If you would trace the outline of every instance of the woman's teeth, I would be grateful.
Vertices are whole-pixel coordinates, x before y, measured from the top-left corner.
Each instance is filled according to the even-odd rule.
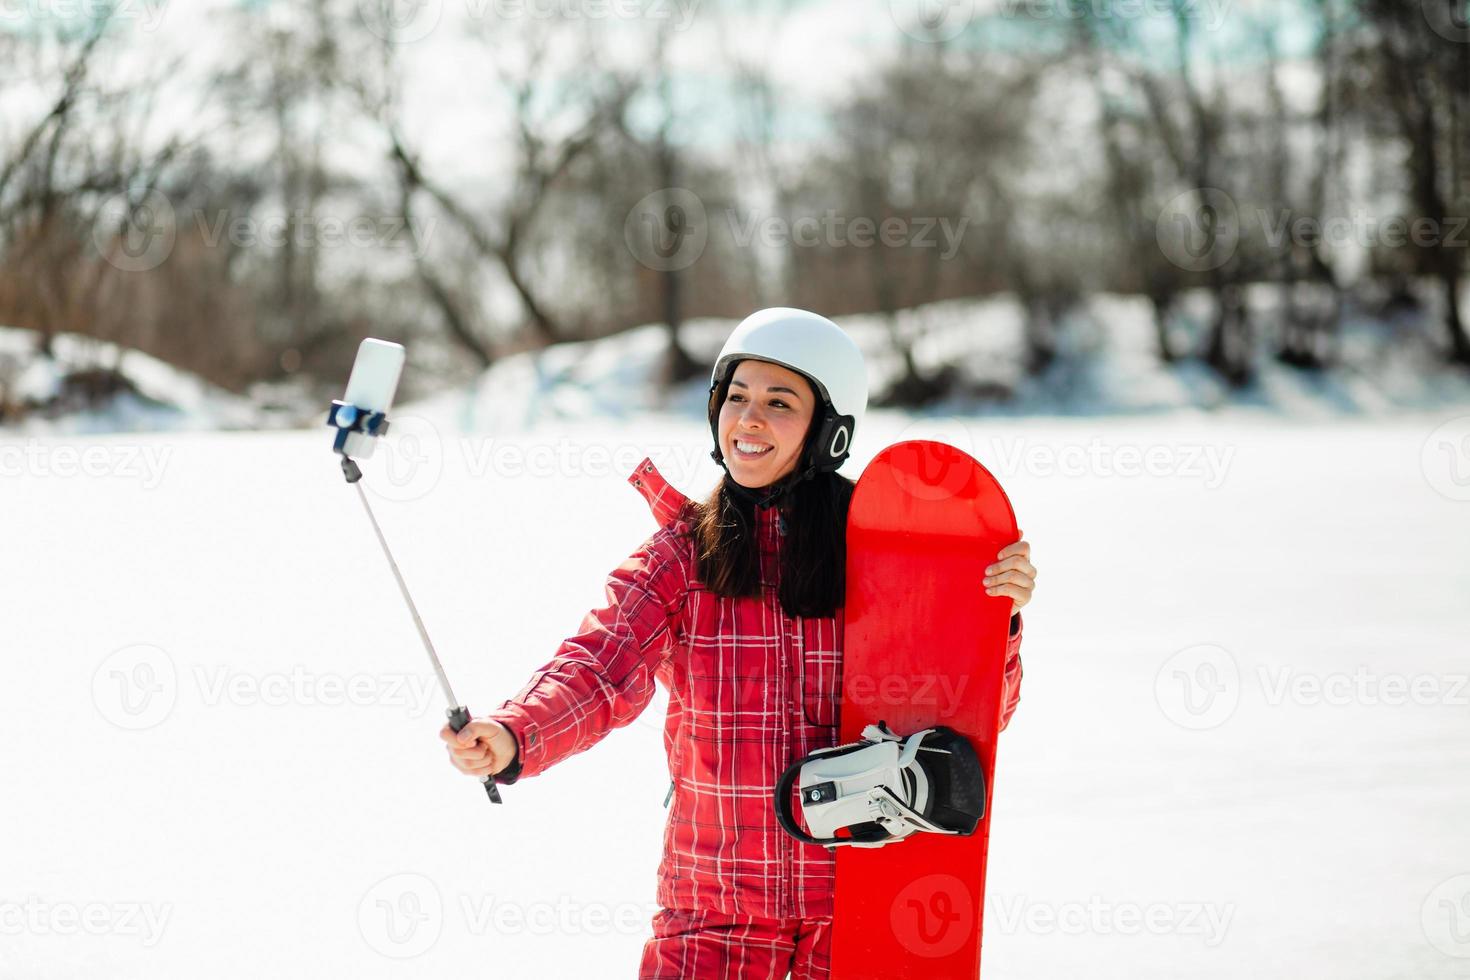
[[[767,451],[772,447],[759,444],[747,443],[737,439],[734,444],[737,450],[743,453],[754,455],[763,453]]]

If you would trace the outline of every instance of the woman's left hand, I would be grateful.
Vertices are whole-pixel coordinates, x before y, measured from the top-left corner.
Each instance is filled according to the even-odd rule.
[[[1022,538],[999,552],[998,561],[986,568],[985,586],[987,594],[1009,596],[1013,601],[1012,614],[1017,612],[1031,600],[1038,569],[1030,561],[1030,544]]]

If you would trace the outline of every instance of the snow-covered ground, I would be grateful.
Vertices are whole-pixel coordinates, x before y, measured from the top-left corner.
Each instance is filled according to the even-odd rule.
[[[507,790],[502,809],[448,765],[437,735],[442,710],[416,636],[364,518],[319,432],[8,437],[3,444],[5,646],[0,692],[0,978],[396,977],[631,978],[650,917],[667,781],[655,706],[589,752]],[[1329,423],[1236,418],[927,419],[875,413],[849,472],[896,438],[942,437],[974,452],[1007,485],[1042,574],[1027,620],[1023,703],[1001,746],[986,927],[987,978],[1298,978],[1431,980],[1470,974],[1470,654],[1470,413],[1463,410]],[[406,412],[368,473],[378,513],[462,699],[482,709],[513,693],[602,596],[602,577],[652,530],[652,518],[622,474],[650,450],[676,485],[702,494],[715,478],[702,425],[636,411],[504,429],[460,425],[451,411]]]

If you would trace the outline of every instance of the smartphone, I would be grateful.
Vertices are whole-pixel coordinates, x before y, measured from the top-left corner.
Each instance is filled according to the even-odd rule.
[[[406,356],[405,348],[400,344],[370,338],[362,341],[351,371],[343,401],[366,413],[388,413],[391,409]],[[365,459],[372,455],[377,439],[364,433],[348,433],[343,454],[356,459]]]

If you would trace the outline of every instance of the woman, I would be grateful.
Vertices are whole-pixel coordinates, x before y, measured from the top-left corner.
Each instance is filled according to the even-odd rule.
[[[594,611],[515,698],[458,733],[442,729],[452,763],[463,772],[510,782],[542,771],[635,719],[661,681],[670,693],[665,739],[673,785],[657,894],[661,907],[642,958],[641,980],[697,978],[826,978],[835,860],[825,848],[798,842],[780,830],[772,803],[773,786],[789,763],[836,741],[841,659],[845,519],[853,483],[836,473],[867,404],[866,375],[860,350],[836,324],[810,312],[780,308],[754,313],[733,331],[712,371],[709,417],[716,448],[711,454],[727,471],[707,501],[695,504],[667,484],[646,458],[631,477],[662,527],[608,577],[608,606]],[[1009,596],[1016,611],[1030,600],[1035,574],[1024,539],[1002,550],[983,583],[988,593]],[[1019,698],[1021,616],[1014,614],[1007,657],[1004,724]]]

